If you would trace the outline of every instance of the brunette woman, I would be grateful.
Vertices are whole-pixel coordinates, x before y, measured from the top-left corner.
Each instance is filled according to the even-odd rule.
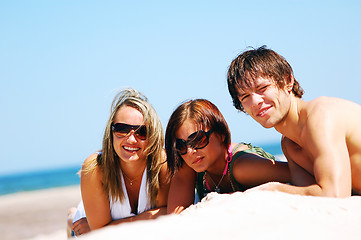
[[[168,167],[172,176],[171,186],[169,191],[168,202],[168,213],[179,213],[185,208],[193,204],[195,197],[195,193],[194,189],[196,188],[199,199],[203,198],[206,194],[212,191],[220,193],[229,193],[237,191],[244,191],[255,186],[271,181],[286,182],[290,182],[290,176],[287,163],[276,161],[274,157],[259,147],[255,147],[250,144],[240,143],[231,143],[231,135],[227,124],[223,116],[216,106],[209,101],[204,99],[197,99],[183,103],[175,110],[171,116],[167,126],[165,138],[165,145],[167,156]]]

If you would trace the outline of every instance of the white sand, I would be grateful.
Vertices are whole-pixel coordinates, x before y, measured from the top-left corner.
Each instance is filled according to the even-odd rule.
[[[80,200],[80,186],[73,186],[71,187],[65,187],[43,190],[19,193],[2,196],[0,198],[0,240],[17,240],[33,238],[37,236],[40,236],[34,239],[42,239],[39,237],[44,236],[44,239],[50,239],[54,240],[66,239],[66,228],[67,212],[69,208],[78,204]]]
[[[315,197],[306,197],[275,192],[260,192],[221,194],[212,193],[201,202],[192,206],[178,216],[174,215],[165,216],[155,220],[127,223],[116,226],[110,226],[83,236],[79,239],[91,240],[96,239],[121,239],[128,236],[134,239],[177,239],[181,240],[200,239],[295,239],[361,239],[361,197],[352,197],[345,199],[339,199]],[[66,220],[67,210],[78,203],[80,196],[79,186],[77,186],[14,194],[0,197],[0,240],[20,239],[45,240],[66,240]]]
[[[213,193],[201,202],[189,208],[179,216],[173,215],[165,216],[155,220],[130,223],[107,227],[84,236],[80,239],[88,240],[95,239],[120,239],[124,237],[132,237],[132,239],[177,239],[181,240],[196,239],[300,239],[361,239],[361,197],[352,197],[345,199],[341,199],[314,197],[307,197],[276,192],[257,191],[259,192],[225,194],[221,195]]]

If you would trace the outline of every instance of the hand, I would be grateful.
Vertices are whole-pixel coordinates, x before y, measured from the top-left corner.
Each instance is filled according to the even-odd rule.
[[[152,209],[142,213],[138,215],[133,219],[136,220],[142,220],[155,219],[160,216],[162,215],[166,215],[167,213],[167,207],[160,207],[158,208]]]
[[[73,223],[72,228],[72,229],[77,237],[88,232],[90,232],[90,228],[86,218],[82,218],[77,221]]]
[[[262,191],[277,191],[279,186],[281,185],[280,183],[276,182],[270,182],[263,184],[249,189],[244,192]]]
[[[177,207],[176,207],[173,213],[178,214],[180,214],[185,208],[183,206],[179,206]]]

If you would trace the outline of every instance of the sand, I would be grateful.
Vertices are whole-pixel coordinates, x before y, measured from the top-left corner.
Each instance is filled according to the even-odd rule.
[[[67,239],[66,232],[67,213],[69,208],[78,204],[80,200],[80,186],[72,186],[70,187],[62,187],[36,191],[24,192],[1,196],[0,199],[0,239],[5,240],[40,239],[50,239],[54,240]]]
[[[192,206],[186,210],[179,216],[171,215],[152,220],[133,223],[127,223],[116,226],[110,226],[90,233],[79,238],[83,240],[105,239],[109,240],[130,237],[134,239],[162,239],[166,240],[205,239],[253,239],[278,239],[329,239],[361,239],[361,197],[352,197],[345,199],[297,196],[278,192],[257,191],[245,193],[221,194],[212,193],[202,202]]]
[[[298,196],[278,192],[257,191],[245,193],[221,194],[211,193],[199,203],[188,208],[180,215],[170,215],[161,217],[155,220],[142,221],[106,227],[100,230],[94,231],[79,238],[84,240],[105,239],[120,239],[124,237],[132,237],[132,239],[173,239],[177,240],[192,239],[317,239],[361,239],[361,196],[355,196],[344,199]],[[0,197],[0,235],[2,240],[21,239],[43,240],[47,239],[56,240],[66,239],[66,226],[67,210],[78,203],[80,196],[79,186],[76,186],[14,194]]]

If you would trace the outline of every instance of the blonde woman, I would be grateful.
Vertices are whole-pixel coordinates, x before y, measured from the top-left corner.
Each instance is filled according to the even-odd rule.
[[[76,237],[91,230],[98,229],[107,225],[139,220],[152,219],[166,213],[167,198],[169,187],[165,154],[163,148],[164,141],[162,125],[154,109],[147,101],[145,96],[133,89],[127,89],[122,91],[114,98],[109,119],[106,126],[103,140],[102,151],[91,155],[85,160],[81,172],[81,191],[82,201],[74,218],[72,228]]]

